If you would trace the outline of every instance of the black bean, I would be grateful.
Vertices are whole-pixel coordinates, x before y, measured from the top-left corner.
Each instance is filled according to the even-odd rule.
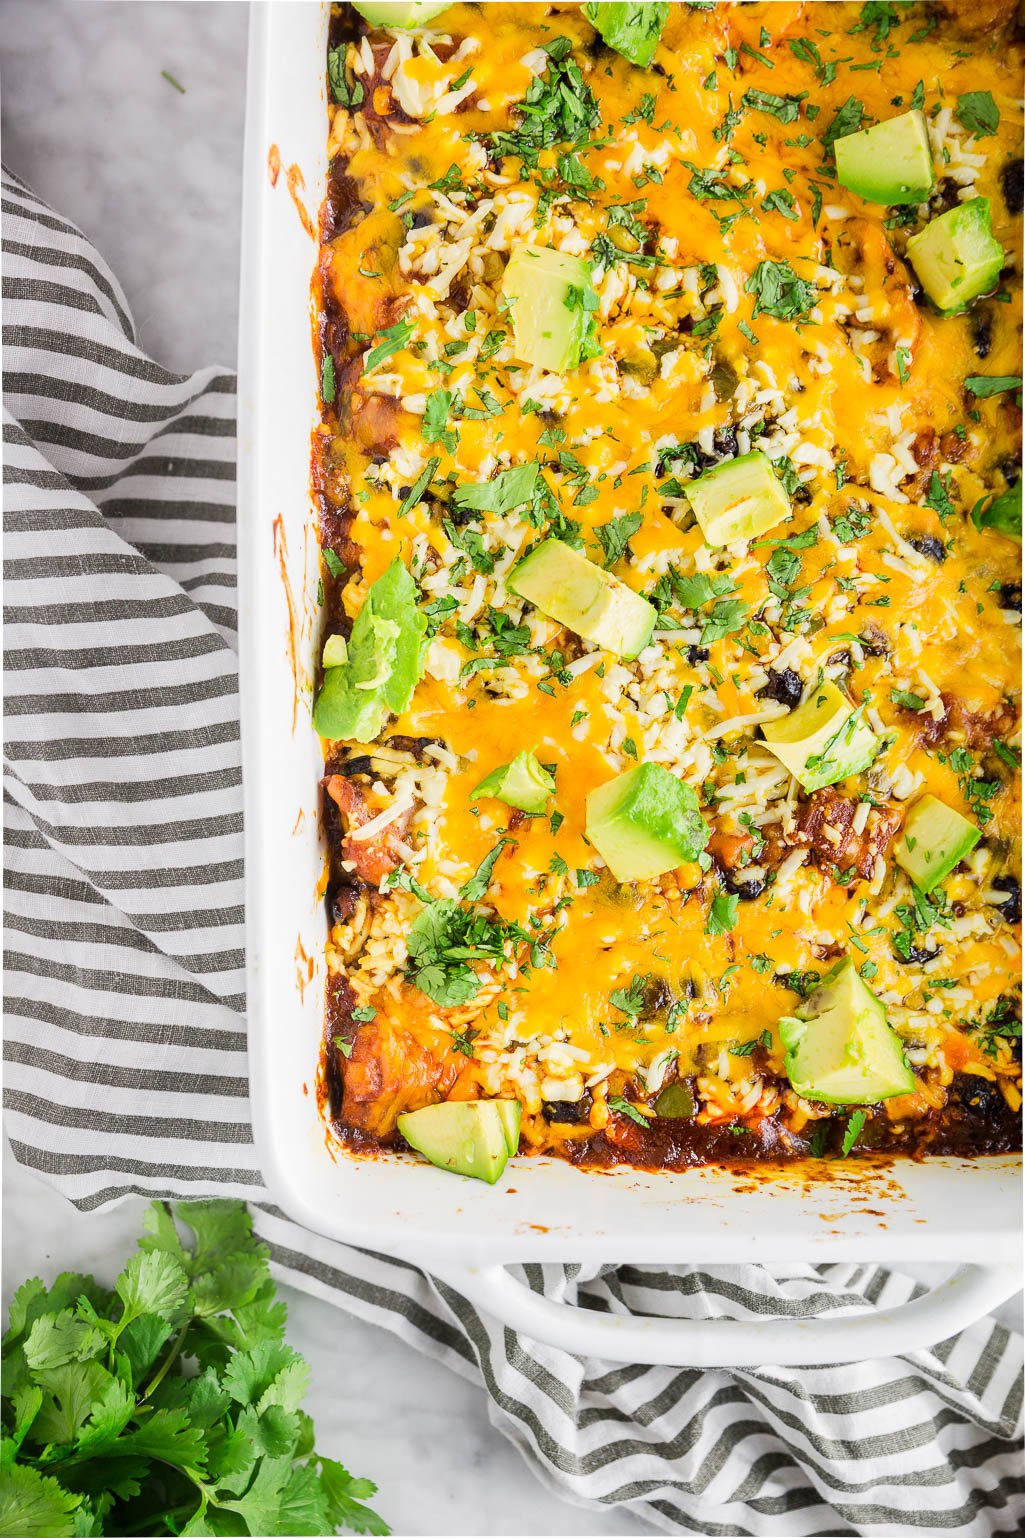
[[[742,869],[735,871],[723,871],[722,882],[729,892],[737,896],[743,901],[749,901],[757,899],[765,889],[767,877],[763,871],[746,872]]]
[[[700,647],[696,645],[690,645],[687,650],[687,660],[692,665],[708,660],[710,653],[708,648]]]
[[[1020,884],[1017,878],[1009,874],[1005,874],[996,878],[992,883],[994,890],[1006,892],[1007,896],[1003,902],[997,905],[1002,914],[1005,921],[1012,924],[1020,922],[1022,913]]]
[[[859,643],[866,654],[875,657],[887,656],[889,649],[889,644],[887,636],[878,626],[872,625],[866,627],[858,636]]]
[[[911,945],[907,955],[895,950],[892,958],[903,965],[920,965],[933,960],[940,954],[939,948],[932,950],[927,950],[919,946]]]
[[[1021,214],[1025,197],[1025,163],[1021,157],[1009,161],[1001,171],[1000,178],[1002,194],[1009,213],[1013,215]]]
[[[985,359],[989,354],[992,344],[992,319],[986,311],[980,311],[975,318],[973,326],[973,343],[977,356],[981,359]]]
[[[758,697],[770,698],[793,709],[799,704],[803,690],[803,683],[799,674],[789,667],[781,670],[770,669],[768,673],[768,682],[758,693]]]
[[[372,770],[372,761],[370,755],[359,755],[342,760],[336,767],[335,771],[341,775],[347,777],[370,774]]]
[[[938,183],[934,197],[938,197],[941,211],[946,212],[959,205],[960,185],[950,177],[944,177]]]
[[[735,429],[731,426],[716,428],[713,437],[713,445],[716,452],[720,457],[729,458],[734,457],[737,453],[737,442]]]
[[[1021,612],[1022,608],[1022,584],[1018,582],[1001,584],[999,591],[1001,607],[1005,609]]]
[[[948,1093],[948,1106],[959,1108],[968,1114],[976,1124],[991,1123],[1006,1115],[1007,1107],[997,1083],[982,1079],[972,1074],[957,1074]]]
[[[793,494],[792,500],[795,504],[808,506],[812,501],[812,493],[809,487],[802,482],[795,490]]]
[[[415,736],[404,734],[394,734],[387,739],[386,745],[395,751],[409,753],[419,762],[423,760],[425,750],[428,746],[445,747],[444,742],[439,738],[427,736]]]
[[[361,893],[361,883],[346,883],[337,887],[329,896],[328,903],[329,915],[333,923],[345,923],[355,915]]]
[[[944,562],[948,556],[944,543],[937,537],[933,535],[922,535],[908,538],[908,543],[921,554],[938,563]]]
[[[546,1121],[578,1124],[588,1121],[592,1104],[592,1096],[590,1091],[585,1091],[584,1095],[577,1102],[550,1101],[542,1103],[542,1113]]]

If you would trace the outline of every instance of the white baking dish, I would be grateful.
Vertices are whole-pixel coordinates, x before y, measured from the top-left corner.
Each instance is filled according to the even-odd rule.
[[[322,1029],[324,906],[317,892],[324,865],[318,814],[319,744],[309,724],[311,661],[316,629],[317,546],[307,478],[317,393],[311,338],[310,282],[316,251],[289,188],[315,221],[324,190],[326,133],[324,71],[327,5],[299,0],[252,7],[240,330],[239,539],[251,1074],[255,1125],[264,1173],[273,1197],[290,1216],[324,1235],[406,1257],[447,1278],[524,1332],[611,1358],[686,1363],[843,1361],[942,1339],[1014,1290],[1022,1237],[1018,1159],[905,1161],[880,1174],[855,1164],[829,1165],[822,1174],[739,1174],[710,1167],[676,1175],[632,1171],[590,1176],[550,1159],[516,1159],[498,1188],[452,1177],[408,1157],[353,1158],[332,1147],[316,1108],[315,1079]],[[500,1267],[528,1259],[648,1262],[790,1260],[981,1261],[924,1300],[891,1314],[771,1326],[626,1321],[545,1304]],[[282,165],[274,186],[268,171],[274,145]]]

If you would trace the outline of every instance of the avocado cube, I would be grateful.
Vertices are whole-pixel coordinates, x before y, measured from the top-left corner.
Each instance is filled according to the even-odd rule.
[[[532,752],[522,751],[508,764],[499,766],[484,778],[471,793],[471,802],[484,797],[494,797],[515,808],[534,815],[544,812],[549,796],[555,792],[555,781],[543,767]]]
[[[928,893],[952,871],[956,865],[970,853],[981,837],[980,829],[958,812],[934,796],[926,794],[911,808],[894,849],[894,858],[923,893]]]
[[[646,67],[650,64],[669,13],[670,7],[666,0],[645,0],[645,3],[588,3],[583,7],[586,17],[608,46],[639,67]]]
[[[333,634],[326,639],[322,655],[322,665],[325,670],[334,667],[345,665],[348,659],[348,648],[345,638],[339,634]]]
[[[780,1036],[786,1052],[785,1071],[794,1089],[805,1098],[829,1104],[870,1104],[913,1091],[916,1083],[898,1035],[889,1025],[883,1005],[861,979],[850,956],[845,957],[823,978],[793,1014],[779,1021]]]
[[[511,309],[516,357],[521,361],[558,374],[576,368],[585,356],[597,355],[595,312],[598,301],[592,282],[592,268],[585,260],[548,247],[519,245],[514,248],[502,279],[502,292]]]
[[[686,485],[686,494],[708,545],[718,547],[756,538],[790,515],[791,506],[786,492],[766,454],[757,450],[723,462]]]
[[[888,205],[917,204],[928,200],[935,182],[926,118],[921,111],[912,110],[836,140],[834,149],[838,178],[841,184],[867,200]]]
[[[930,221],[923,230],[908,241],[907,254],[926,295],[943,314],[953,314],[965,310],[971,301],[995,288],[1006,255],[992,232],[989,199],[979,197],[963,203]]]
[[[863,720],[860,708],[856,709],[835,684],[824,682],[812,690],[807,699],[785,716],[764,724],[762,729],[766,744],[795,777],[806,791],[811,792],[860,772],[875,758],[879,745],[876,736]]]
[[[424,26],[436,16],[449,7],[450,0],[441,0],[440,4],[432,0],[354,0],[354,8],[372,26],[385,26],[395,29],[411,29]]]
[[[509,1156],[513,1156],[518,1152],[522,1112],[521,1102],[517,1100],[496,1100],[489,1102],[496,1108],[502,1124]]]
[[[560,540],[552,538],[543,542],[512,570],[506,582],[511,591],[574,632],[625,659],[634,658],[649,643],[657,615],[654,607],[627,585]]]
[[[585,832],[618,882],[625,883],[652,879],[699,857],[711,833],[700,812],[697,793],[660,764],[645,762],[593,790],[586,798]]]
[[[518,1144],[520,1112],[519,1102],[479,1101],[448,1101],[400,1115],[397,1119],[398,1130],[408,1143],[437,1167],[494,1184],[503,1172],[509,1157]]]

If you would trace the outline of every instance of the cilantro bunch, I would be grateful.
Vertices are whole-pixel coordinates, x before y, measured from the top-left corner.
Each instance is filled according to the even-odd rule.
[[[313,1423],[300,1408],[308,1387],[310,1367],[284,1340],[285,1310],[268,1272],[268,1249],[253,1239],[249,1214],[242,1203],[210,1201],[171,1207],[158,1201],[149,1208],[140,1245],[109,1291],[89,1276],[64,1272],[49,1289],[34,1277],[16,1291],[2,1345],[0,1476],[0,1534],[27,1538],[90,1538],[94,1535],[324,1535],[345,1526],[359,1533],[386,1535],[390,1530],[362,1500],[377,1488],[315,1451]],[[175,1216],[192,1230],[192,1246],[183,1245]]]

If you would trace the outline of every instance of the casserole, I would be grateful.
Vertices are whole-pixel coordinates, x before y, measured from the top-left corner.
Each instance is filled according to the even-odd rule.
[[[249,965],[254,1118],[266,1179],[288,1214],[328,1235],[398,1253],[455,1280],[484,1303],[489,1295],[522,1329],[567,1339],[568,1324],[545,1322],[540,1301],[479,1267],[522,1259],[749,1260],[755,1235],[760,1259],[823,1258],[954,1260],[969,1253],[1008,1263],[1017,1251],[1018,1163],[1010,1157],[975,1162],[950,1158],[877,1167],[867,1164],[773,1173],[772,1178],[707,1166],[677,1178],[626,1170],[594,1180],[546,1157],[517,1163],[500,1193],[387,1155],[355,1161],[331,1146],[318,1113],[315,1074],[322,1027],[324,862],[315,792],[320,757],[308,721],[316,622],[317,549],[313,511],[305,497],[310,433],[316,419],[316,388],[310,347],[309,278],[315,252],[310,232],[323,195],[325,8],[300,4],[254,9],[247,144],[240,377],[240,550],[243,737],[245,758]],[[752,1340],[720,1334],[710,1341],[662,1324],[648,1344],[620,1320],[615,1343],[600,1339],[600,1323],[587,1322],[588,1350],[635,1359],[652,1350],[664,1361],[728,1360],[728,1352],[751,1353]],[[937,1337],[1014,1285],[1003,1271],[963,1278],[933,1301],[921,1328]],[[814,1339],[805,1325],[801,1340],[776,1341],[777,1360],[871,1355],[885,1336]],[[272,144],[281,173],[273,187],[267,166]],[[878,1322],[856,1321],[864,1333]]]

